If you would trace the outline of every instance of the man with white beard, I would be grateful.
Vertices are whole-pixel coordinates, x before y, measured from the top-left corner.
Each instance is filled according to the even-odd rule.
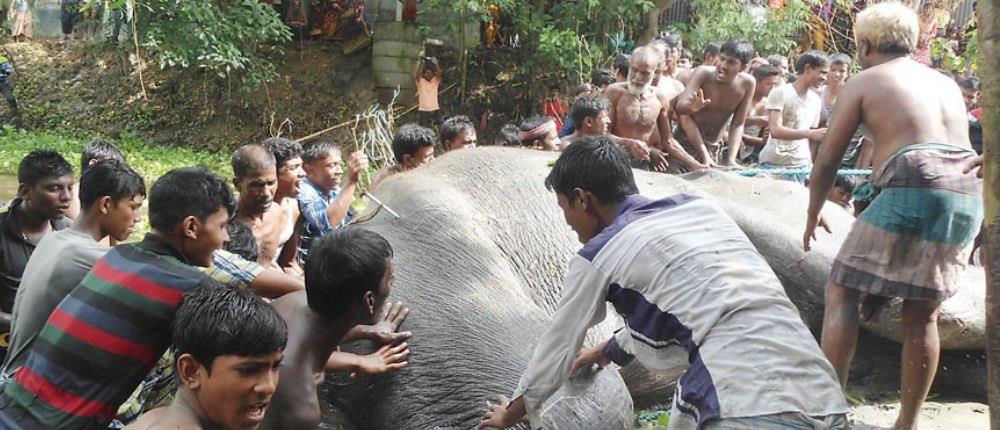
[[[604,94],[609,101],[610,130],[612,135],[619,139],[619,143],[625,145],[634,158],[649,161],[654,171],[665,171],[667,167],[666,155],[678,162],[690,171],[703,169],[708,167],[688,154],[672,136],[670,96],[652,84],[658,72],[663,58],[654,49],[647,47],[640,47],[631,54],[628,81],[609,85]],[[666,154],[648,145],[657,130],[660,137],[660,146]]]

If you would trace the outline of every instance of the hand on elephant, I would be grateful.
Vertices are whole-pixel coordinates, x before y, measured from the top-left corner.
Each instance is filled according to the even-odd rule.
[[[405,342],[397,346],[385,345],[375,352],[364,356],[359,356],[350,377],[355,377],[359,374],[366,375],[373,375],[385,373],[401,369],[407,366],[410,353],[408,345]]]
[[[620,141],[634,158],[641,160],[648,160],[650,157],[650,148],[646,143],[640,140],[628,138],[622,138]]]
[[[657,172],[666,172],[669,164],[664,154],[659,149],[650,148],[650,160],[652,169]]]
[[[608,365],[611,361],[604,355],[603,350],[608,342],[605,342],[601,344],[593,347],[583,349],[573,363],[571,367],[570,375],[575,376],[581,369],[588,368],[594,364],[602,367]]]
[[[808,252],[811,248],[811,241],[816,239],[815,231],[817,226],[821,227],[829,233],[832,233],[832,230],[822,215],[818,213],[814,216],[811,214],[808,215],[807,224],[803,237],[804,250]]]
[[[487,401],[487,409],[479,424],[475,428],[475,430],[488,429],[486,428],[505,429],[521,422],[527,423],[527,418],[523,411],[524,408],[522,399],[518,398],[513,406],[507,397],[500,395],[497,405]]]
[[[384,306],[381,315],[374,325],[360,325],[356,326],[345,336],[345,340],[353,340],[364,339],[376,341],[382,344],[392,344],[407,340],[412,337],[412,333],[408,331],[402,332],[397,331],[407,317],[410,311],[407,307],[404,307],[402,302],[397,302],[389,306]]]

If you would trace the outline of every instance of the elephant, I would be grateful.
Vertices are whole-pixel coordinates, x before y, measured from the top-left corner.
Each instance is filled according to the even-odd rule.
[[[412,332],[410,366],[394,374],[354,378],[331,376],[321,390],[324,398],[344,419],[364,428],[472,428],[494,394],[511,394],[532,353],[535,343],[559,301],[562,279],[569,257],[581,246],[564,220],[553,193],[544,188],[543,181],[558,154],[525,149],[483,147],[449,152],[427,165],[388,178],[371,191],[391,212],[372,202],[354,223],[384,235],[394,247],[395,286],[389,300],[402,300],[413,310],[404,328]],[[693,173],[681,176],[634,171],[640,192],[653,199],[686,192],[713,200],[733,218],[767,260],[806,323],[817,334],[823,311],[823,289],[832,261],[854,218],[832,204],[823,210],[835,233],[821,236],[811,252],[803,252],[801,241],[809,192],[800,185],[768,179],[746,178],[723,172]],[[572,381],[545,404],[546,428],[598,429],[631,427],[633,407],[667,404],[672,394],[672,386],[687,366],[687,355],[678,350],[671,355],[672,365],[654,375],[635,363],[617,371],[607,367]],[[623,323],[610,311],[608,319],[588,332],[588,345],[605,340]],[[943,309],[942,325],[955,322]],[[955,339],[942,330],[943,345]],[[972,365],[973,374],[983,366]]]

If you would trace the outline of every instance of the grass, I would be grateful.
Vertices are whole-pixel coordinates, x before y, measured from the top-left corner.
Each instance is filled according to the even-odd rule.
[[[198,165],[204,166],[224,178],[231,178],[231,170],[229,166],[229,154],[194,150],[188,148],[151,145],[132,135],[124,135],[117,139],[107,139],[117,145],[125,155],[129,165],[142,175],[149,186],[158,178],[174,168]],[[62,134],[40,131],[27,131],[5,126],[0,129],[0,173],[16,174],[19,162],[26,154],[35,149],[46,148],[58,151],[77,169],[76,174],[79,175],[79,162],[82,149],[88,143],[103,136],[69,136]]]

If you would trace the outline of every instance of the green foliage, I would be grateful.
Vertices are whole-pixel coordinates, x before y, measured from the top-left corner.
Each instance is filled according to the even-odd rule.
[[[936,38],[931,41],[932,58],[940,58],[942,67],[951,72],[961,74],[974,74],[978,72],[979,68],[979,58],[978,35],[977,29],[973,28],[966,33],[965,38],[967,41],[964,50],[960,50],[957,42],[947,38]]]
[[[660,410],[641,410],[636,412],[636,418],[637,428],[644,429],[667,429],[669,426],[670,416],[668,411]]]
[[[808,27],[810,8],[818,0],[786,0],[784,8],[776,9],[761,7],[748,8],[743,2],[728,0],[699,0],[690,23],[680,26],[685,45],[694,52],[700,52],[709,42],[724,42],[729,39],[742,38],[751,42],[758,53],[764,55],[776,53],[786,55],[796,43],[794,39],[799,33]]]
[[[172,169],[185,166],[202,165],[223,177],[231,177],[228,154],[198,151],[182,147],[170,147],[148,144],[133,136],[125,135],[113,141],[124,153],[130,166],[140,173],[150,185],[157,178]],[[5,126],[0,129],[0,174],[15,174],[20,160],[30,151],[40,148],[48,148],[58,151],[77,168],[83,147],[95,137],[75,137],[49,132],[27,131]]]
[[[437,18],[441,19],[449,31],[455,32],[472,19],[487,23],[491,18],[486,9],[491,4],[497,5],[513,22],[512,28],[503,28],[505,35],[518,35],[520,41],[519,56],[524,61],[518,66],[519,77],[527,82],[541,83],[546,80],[588,79],[591,69],[610,64],[610,55],[634,46],[634,42],[643,26],[643,17],[654,6],[651,0],[594,0],[560,1],[548,10],[539,7],[537,2],[508,0],[427,0],[421,12],[426,22]]]
[[[257,0],[146,0],[139,3],[135,10],[138,42],[161,68],[174,67],[203,69],[222,78],[239,77],[247,90],[257,88],[261,83],[271,81],[278,76],[276,66],[264,56],[266,49],[276,49],[275,45],[291,41],[292,33],[272,7]],[[104,1],[107,8],[128,10],[125,0],[90,0],[88,6]],[[130,44],[122,46],[129,49]]]

